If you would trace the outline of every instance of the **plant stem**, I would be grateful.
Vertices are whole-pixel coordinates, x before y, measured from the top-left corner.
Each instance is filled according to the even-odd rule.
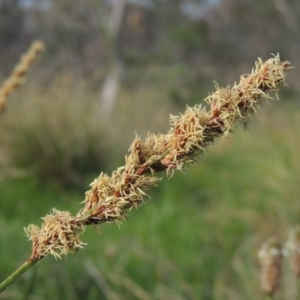
[[[16,270],[1,283],[0,284],[0,293],[1,293],[11,284],[17,279],[24,273],[36,264],[40,259],[33,259],[28,260]]]

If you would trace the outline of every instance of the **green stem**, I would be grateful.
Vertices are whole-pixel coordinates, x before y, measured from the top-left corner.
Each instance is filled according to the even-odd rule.
[[[11,284],[17,279],[24,273],[36,264],[39,260],[40,259],[35,259],[33,260],[28,260],[21,266],[16,270],[1,283],[0,284],[0,294]]]

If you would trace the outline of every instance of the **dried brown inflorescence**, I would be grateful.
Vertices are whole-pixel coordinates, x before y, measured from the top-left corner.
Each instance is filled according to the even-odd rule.
[[[279,241],[276,237],[271,237],[263,244],[258,254],[259,259],[261,267],[261,288],[264,293],[268,295],[272,295],[275,293],[279,286],[282,268],[283,257],[281,245]]]
[[[194,161],[195,157],[203,152],[207,146],[214,142],[215,138],[228,134],[237,120],[246,123],[249,118],[265,100],[271,99],[269,92],[277,92],[278,87],[284,83],[286,74],[291,68],[289,62],[281,62],[278,55],[265,62],[258,60],[252,73],[241,77],[240,82],[232,87],[222,88],[216,87],[216,92],[208,96],[206,101],[210,107],[209,112],[205,107],[198,105],[192,108],[188,107],[181,116],[171,116],[172,127],[167,134],[149,134],[144,141],[137,136],[131,145],[129,154],[125,158],[125,165],[113,172],[111,176],[102,173],[91,185],[90,190],[86,192],[83,209],[74,217],[69,216],[69,222],[73,224],[89,225],[91,224],[98,225],[105,222],[117,223],[126,217],[127,211],[138,206],[147,195],[148,188],[156,185],[162,179],[156,174],[165,170],[169,176],[176,170],[180,170],[189,163]],[[59,253],[53,247],[59,244],[61,248],[73,250],[79,242],[72,247],[67,239],[63,247],[61,239],[58,244],[55,239],[60,235],[49,234],[54,240],[48,239],[40,239],[39,229],[44,232],[48,228],[46,218],[41,229],[32,226],[27,229],[26,234],[33,242],[33,251],[30,259],[38,259],[48,254]],[[77,234],[81,232],[78,228],[84,228],[75,226]],[[69,231],[72,226],[65,226]],[[59,254],[67,254],[61,250]]]
[[[14,91],[25,81],[25,77],[30,68],[39,55],[45,48],[43,42],[39,41],[34,41],[31,45],[26,53],[22,56],[20,61],[15,67],[11,74],[1,86],[0,89],[0,114],[5,108],[8,97]]]

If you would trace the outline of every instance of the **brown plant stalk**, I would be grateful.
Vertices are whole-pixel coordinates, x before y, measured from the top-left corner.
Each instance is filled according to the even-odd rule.
[[[271,296],[276,292],[279,286],[282,269],[283,256],[282,251],[282,247],[277,237],[271,237],[263,244],[258,254],[261,267],[261,279],[260,281],[261,285],[261,289],[264,294]]]
[[[171,130],[166,134],[149,134],[146,139],[142,140],[137,136],[131,145],[129,154],[125,156],[125,164],[116,170],[109,176],[103,173],[91,183],[91,189],[85,193],[84,207],[73,217],[69,212],[63,212],[53,209],[51,213],[43,218],[43,222],[40,228],[34,224],[25,229],[27,237],[32,241],[32,252],[27,264],[33,264],[45,256],[51,254],[58,258],[69,253],[74,253],[86,245],[79,238],[87,225],[99,225],[103,223],[118,223],[125,218],[128,211],[139,206],[148,195],[149,187],[156,186],[161,179],[157,174],[164,171],[170,176],[176,170],[180,170],[188,164],[194,161],[197,156],[205,151],[207,146],[213,143],[215,138],[227,135],[232,129],[235,122],[240,121],[246,123],[251,115],[258,109],[263,102],[273,99],[268,92],[277,92],[280,85],[284,84],[286,75],[291,68],[290,63],[280,61],[279,54],[264,62],[258,60],[251,74],[241,76],[240,82],[232,87],[220,88],[216,85],[216,92],[208,96],[205,100],[209,106],[208,112],[204,106],[198,105],[192,108],[188,107],[184,113],[178,116],[171,116]],[[26,265],[22,272],[26,271],[28,266]],[[20,276],[19,272],[14,277]]]
[[[39,41],[34,41],[30,46],[26,53],[22,56],[19,63],[15,67],[10,75],[3,83],[0,87],[0,114],[4,110],[8,99],[9,95],[16,90],[19,86],[23,84],[25,80],[25,77],[30,68],[39,55],[45,48],[43,42]]]

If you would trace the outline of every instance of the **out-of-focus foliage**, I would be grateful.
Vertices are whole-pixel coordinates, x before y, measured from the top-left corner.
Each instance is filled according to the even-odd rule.
[[[266,57],[271,53],[280,52],[283,57],[287,57],[294,61],[298,60],[299,44],[296,37],[300,29],[300,22],[288,22],[292,18],[299,20],[300,2],[295,0],[285,1],[287,8],[282,10],[275,4],[279,1],[241,0],[203,1],[126,1],[120,29],[117,35],[116,47],[112,43],[109,31],[111,19],[111,1],[81,0],[58,0],[36,1],[6,0],[0,2],[0,28],[1,72],[12,66],[20,50],[25,48],[34,37],[44,40],[48,48],[48,56],[44,66],[47,70],[57,71],[67,68],[75,72],[92,73],[99,69],[106,70],[116,50],[128,69],[137,66],[145,68],[150,64],[170,64],[185,63],[195,74],[195,80],[202,76],[219,77],[219,73],[235,76],[239,73],[230,71],[237,68],[244,70],[258,56]],[[7,57],[11,58],[11,64],[7,63]]]
[[[51,163],[48,169],[49,157],[45,156],[47,164],[26,162],[26,157],[30,157],[30,153],[47,153],[40,150],[41,144],[37,137],[37,132],[31,133],[34,128],[44,128],[44,135],[53,136],[49,131],[56,118],[56,128],[64,128],[64,134],[55,133],[56,139],[51,139],[54,144],[51,159],[57,157],[64,162],[57,166],[57,173],[64,174],[61,170],[65,168],[68,174],[82,172],[81,162],[77,164],[79,155],[86,161],[85,155],[94,161],[98,153],[101,137],[89,134],[89,143],[85,153],[79,145],[85,144],[86,138],[79,134],[71,134],[73,129],[75,133],[86,127],[88,132],[96,132],[100,125],[89,120],[105,117],[101,114],[101,91],[113,82],[114,86],[112,101],[113,112],[101,126],[109,128],[109,140],[118,140],[118,148],[125,149],[129,143],[126,137],[132,137],[134,131],[144,134],[149,130],[162,130],[167,127],[167,115],[184,109],[185,104],[200,103],[209,91],[213,91],[212,83],[214,79],[222,86],[237,80],[239,75],[249,71],[256,57],[269,57],[271,53],[280,52],[282,59],[290,59],[295,67],[299,61],[300,46],[296,36],[300,29],[299,15],[300,11],[300,1],[279,1],[239,0],[207,1],[167,1],[151,0],[137,1],[55,0],[1,0],[0,5],[0,77],[5,77],[32,40],[38,38],[44,40],[48,50],[29,81],[35,81],[36,92],[22,96],[24,100],[30,96],[35,104],[42,100],[46,107],[55,107],[56,111],[45,113],[35,107],[27,109],[35,112],[33,117],[16,119],[24,121],[21,128],[13,132],[23,132],[15,149],[22,149],[22,154],[12,158],[7,156],[19,151],[8,151],[3,161],[13,160],[27,167],[36,165],[44,174],[55,167]],[[289,79],[290,95],[299,90],[298,79],[300,75],[297,68]],[[157,110],[155,103],[160,103],[159,121],[154,125],[152,114]],[[93,112],[93,116],[86,116],[87,99],[92,103],[88,109]],[[80,166],[77,171],[71,167],[64,164],[71,161]],[[60,79],[70,77],[73,86],[66,84]],[[78,89],[82,82],[88,82],[88,89]],[[58,137],[68,135],[70,144],[63,138],[60,142]],[[103,166],[106,159],[99,158],[99,164]],[[3,131],[2,136],[13,136],[12,131],[8,134]],[[77,105],[77,113],[68,109]],[[113,72],[117,65],[119,73]],[[118,12],[120,20],[118,25],[117,19]],[[124,2],[124,6],[115,6]],[[122,135],[118,132],[122,127]],[[33,90],[30,86],[27,91]]]

